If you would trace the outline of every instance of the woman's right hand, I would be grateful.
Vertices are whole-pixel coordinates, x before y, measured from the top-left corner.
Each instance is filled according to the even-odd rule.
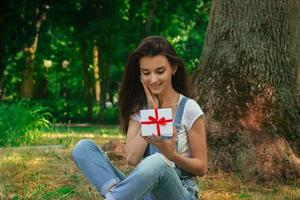
[[[140,79],[142,84],[147,98],[149,109],[157,108],[159,107],[159,103],[158,99],[156,95],[152,94],[148,87],[147,87],[141,77]]]

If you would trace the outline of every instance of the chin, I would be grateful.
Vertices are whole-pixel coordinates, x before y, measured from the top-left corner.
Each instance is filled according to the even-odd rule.
[[[160,90],[151,90],[151,93],[155,95],[161,94],[163,91],[163,89],[158,89]]]
[[[155,95],[157,95],[161,93],[163,91],[159,90],[151,90],[151,93]]]

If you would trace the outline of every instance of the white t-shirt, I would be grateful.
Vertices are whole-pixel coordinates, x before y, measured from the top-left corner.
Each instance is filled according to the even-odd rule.
[[[185,105],[181,121],[182,128],[180,128],[177,132],[177,137],[178,141],[177,146],[177,151],[181,154],[185,156],[191,156],[191,153],[189,147],[187,136],[188,131],[190,130],[197,118],[198,118],[204,114],[202,110],[196,101],[192,99],[188,99]],[[136,112],[138,113],[132,115],[131,118],[139,122],[140,122],[141,117],[140,116],[140,112]],[[183,95],[180,95],[179,100],[177,104],[177,108],[179,105],[179,103],[183,97]]]
[[[182,117],[181,124],[185,127],[186,131],[189,131],[197,118],[204,114],[202,110],[196,101],[192,99],[188,99],[184,108],[183,116]],[[140,122],[140,112],[136,112],[138,113],[132,115],[131,118],[139,122]],[[177,104],[177,108],[179,104],[179,103],[183,97],[184,96],[180,94],[179,100]]]

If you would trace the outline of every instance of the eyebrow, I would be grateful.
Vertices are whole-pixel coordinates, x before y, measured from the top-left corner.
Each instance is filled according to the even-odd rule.
[[[161,66],[157,68],[154,70],[159,70],[165,68],[167,66]],[[147,70],[148,71],[150,69],[142,68],[141,66],[141,70]]]

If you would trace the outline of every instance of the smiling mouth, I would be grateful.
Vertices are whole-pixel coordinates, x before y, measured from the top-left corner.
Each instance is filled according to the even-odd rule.
[[[150,87],[152,90],[156,90],[160,88],[159,86],[153,87],[154,86]]]
[[[150,86],[150,88],[156,90],[160,88],[161,86],[161,84],[159,84],[155,86]]]

